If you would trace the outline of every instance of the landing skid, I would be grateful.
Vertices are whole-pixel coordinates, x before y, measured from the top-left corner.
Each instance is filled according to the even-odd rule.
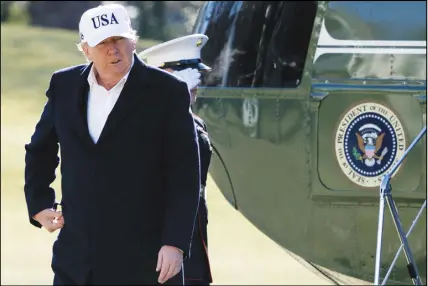
[[[385,284],[400,253],[403,248],[406,258],[408,271],[414,285],[423,285],[422,279],[420,277],[419,272],[407,239],[417,222],[426,206],[426,199],[409,229],[407,234],[405,235],[398,213],[397,207],[392,197],[392,190],[390,182],[392,175],[402,163],[406,156],[423,136],[426,132],[426,126],[425,126],[406,151],[402,157],[384,177],[381,183],[380,188],[379,218],[378,223],[377,241],[374,285],[385,285]],[[401,242],[401,245],[397,252],[395,257],[386,275],[381,284],[379,284],[380,280],[380,266],[382,242],[384,217],[385,199],[390,211]]]

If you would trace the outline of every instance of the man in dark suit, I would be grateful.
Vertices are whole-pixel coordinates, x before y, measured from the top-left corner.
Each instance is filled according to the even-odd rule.
[[[132,30],[129,17],[124,7],[115,3],[90,9],[83,14],[79,26],[81,42],[79,46],[89,63],[59,70],[53,74],[46,94],[48,99],[30,142],[25,147],[25,195],[31,224],[39,228],[43,226],[50,232],[61,229],[53,248],[52,266],[55,285],[96,284],[130,285],[134,284],[181,283],[180,274],[183,261],[191,256],[191,243],[199,201],[200,179],[198,140],[190,107],[189,94],[186,83],[166,72],[148,66],[135,55],[136,33]],[[50,185],[55,180],[55,171],[59,163],[58,152],[60,146],[61,155],[62,193],[61,212],[54,210],[55,194]]]
[[[172,73],[182,79],[186,82],[191,96],[191,105],[196,101],[196,90],[201,81],[200,79],[201,73],[209,72],[212,69],[201,62],[201,50],[208,40],[208,36],[201,34],[194,34],[171,40],[149,48],[138,54],[138,56],[149,64],[160,68]],[[195,228],[192,244],[192,257],[184,262],[185,285],[209,285],[213,281],[209,262],[207,229],[208,219],[208,214],[205,189],[212,151],[211,144],[205,123],[202,119],[195,114],[193,116],[199,140],[199,149],[201,169],[201,192],[198,213],[198,219]]]

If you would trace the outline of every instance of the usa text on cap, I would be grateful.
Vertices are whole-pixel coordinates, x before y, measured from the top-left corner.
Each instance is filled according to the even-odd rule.
[[[200,71],[208,71],[212,69],[201,62],[201,50],[208,40],[208,36],[201,34],[194,34],[171,40],[149,48],[138,54],[139,57],[149,65],[164,68],[175,68],[193,66],[197,67]]]
[[[117,4],[109,4],[107,5],[102,5],[88,10],[84,12],[80,20],[79,27],[81,42],[87,42],[89,46],[93,47],[95,46],[107,38],[115,36],[124,37],[132,39],[134,36],[131,25],[131,21],[127,12],[124,6]]]

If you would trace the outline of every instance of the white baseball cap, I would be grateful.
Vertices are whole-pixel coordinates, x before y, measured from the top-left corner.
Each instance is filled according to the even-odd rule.
[[[201,50],[205,45],[209,38],[203,34],[193,34],[186,36],[180,37],[154,46],[143,51],[138,54],[139,58],[141,59],[149,65],[163,68],[185,66],[193,66],[201,71],[208,71],[212,69],[201,62]]]
[[[102,5],[85,11],[81,17],[79,25],[80,38],[81,42],[87,42],[89,46],[93,47],[95,46],[107,38],[115,36],[124,37],[132,39],[135,36],[132,32],[131,21],[129,16],[125,7],[119,4],[109,4],[107,5]]]

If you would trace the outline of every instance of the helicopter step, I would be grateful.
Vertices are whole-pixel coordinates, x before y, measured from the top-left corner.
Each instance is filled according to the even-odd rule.
[[[390,180],[394,173],[402,163],[407,155],[423,136],[426,132],[426,126],[425,126],[406,151],[402,157],[388,173],[384,177],[380,186],[380,193],[379,214],[377,238],[375,273],[374,285],[385,285],[385,284],[400,253],[403,248],[406,258],[408,271],[414,285],[423,285],[417,266],[414,260],[412,252],[407,239],[420,217],[423,211],[426,207],[426,199],[424,202],[407,233],[405,235],[399,216],[397,207],[392,196],[392,190]],[[380,266],[382,243],[385,200],[386,200],[388,207],[390,211],[401,242],[401,244],[387,273],[381,284],[379,284],[380,280]]]

